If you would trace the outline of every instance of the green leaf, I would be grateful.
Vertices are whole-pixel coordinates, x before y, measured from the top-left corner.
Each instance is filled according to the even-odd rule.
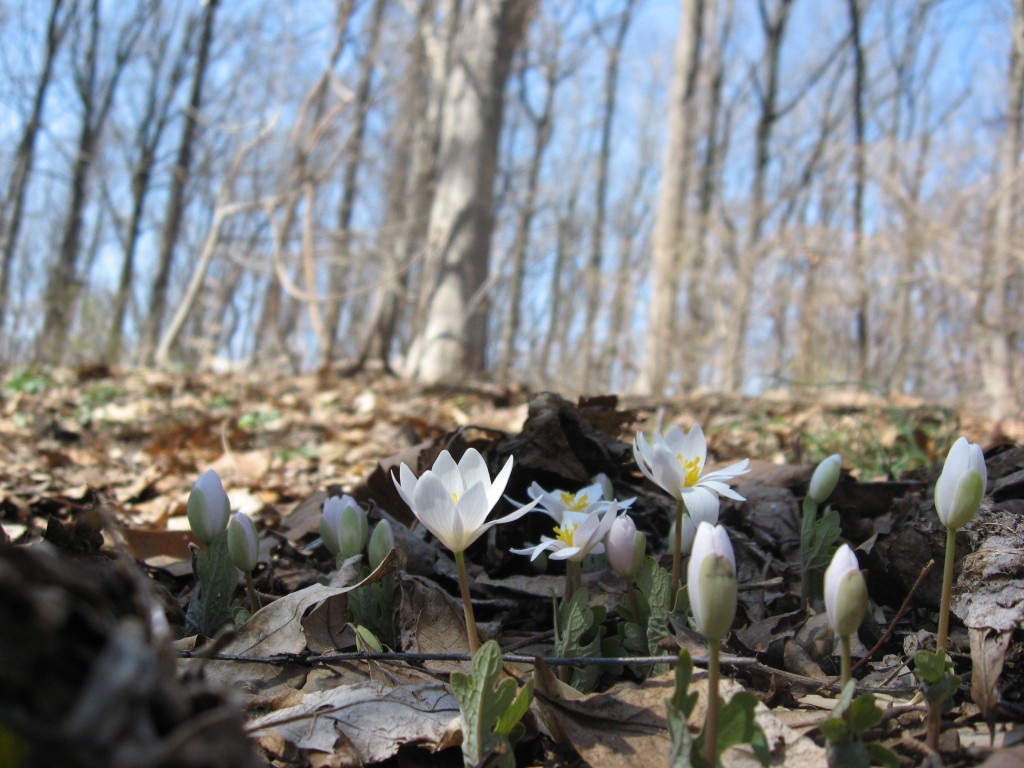
[[[883,768],[898,768],[899,762],[897,755],[891,750],[879,743],[873,742],[868,745],[868,750],[872,764],[883,766]]]
[[[604,609],[593,609],[588,606],[589,596],[585,590],[580,589],[575,592],[570,600],[558,604],[556,611],[556,649],[557,655],[568,658],[595,658],[600,656],[602,652],[601,646],[604,629],[601,625],[605,615]],[[568,683],[581,692],[589,692],[596,688],[601,671],[597,666],[586,666],[573,669]]]
[[[770,764],[771,757],[766,738],[755,716],[755,710],[758,703],[757,697],[747,691],[740,691],[733,695],[729,702],[722,707],[719,714],[719,729],[717,743],[717,752],[720,756],[727,748],[740,744],[750,744],[755,754],[764,766]]]
[[[829,508],[820,519],[814,520],[811,525],[809,534],[806,538],[802,538],[804,568],[813,571],[820,571],[827,567],[833,554],[834,544],[841,532],[839,512],[833,508]]]
[[[532,685],[517,691],[516,681],[510,678],[499,681],[501,670],[501,649],[495,641],[487,641],[477,652],[473,659],[473,672],[469,675],[459,672],[453,672],[450,679],[453,694],[459,703],[463,735],[462,751],[465,765],[474,766],[484,762],[505,768],[514,768],[513,736],[519,721],[528,709],[532,696]]]
[[[837,717],[831,717],[819,724],[819,728],[826,740],[833,743],[843,741],[851,737],[849,727],[844,719]]]
[[[667,715],[667,722],[670,739],[669,768],[693,768],[692,758],[693,740],[688,727],[688,720],[696,703],[698,696],[696,692],[690,693],[688,691],[692,676],[693,664],[689,654],[685,649],[680,651],[675,673],[675,686],[673,696],[665,700]]]
[[[868,746],[858,740],[853,740],[837,744],[830,742],[826,750],[826,754],[829,768],[870,768],[871,763]]]
[[[924,650],[920,650],[915,653],[915,674],[922,683],[938,683],[945,675],[948,668],[946,654],[940,651],[933,652]]]
[[[347,594],[348,615],[351,623],[366,627],[388,647],[396,647],[397,634],[394,625],[394,597],[396,586],[394,574],[386,574],[376,581],[351,590]],[[364,579],[370,572],[368,568],[364,568],[362,575]]]
[[[851,729],[858,734],[878,724],[883,716],[882,710],[875,705],[874,697],[871,693],[866,693],[856,699],[851,705],[846,716]]]
[[[216,536],[207,549],[197,551],[193,558],[193,566],[196,582],[185,616],[187,631],[200,633],[211,638],[224,625],[233,622],[230,600],[238,584],[239,572],[233,565],[228,548],[226,528]]]

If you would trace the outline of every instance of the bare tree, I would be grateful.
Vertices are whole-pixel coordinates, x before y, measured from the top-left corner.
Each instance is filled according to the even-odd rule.
[[[37,80],[29,115],[26,121],[15,151],[15,163],[0,208],[0,241],[2,248],[0,259],[0,331],[4,327],[9,307],[10,278],[22,225],[25,199],[34,164],[37,140],[41,129],[44,103],[52,78],[54,64],[74,12],[74,3],[68,9],[64,0],[52,0],[48,17],[41,70]]]
[[[82,249],[82,230],[89,183],[99,147],[100,136],[112,106],[117,87],[151,12],[151,5],[141,5],[118,31],[109,72],[102,73],[101,53],[103,25],[99,0],[92,0],[87,14],[84,52],[75,73],[75,87],[82,109],[73,165],[69,197],[64,218],[65,223],[54,267],[47,281],[44,297],[44,315],[37,353],[39,359],[51,362],[61,362],[68,350],[67,339],[83,278],[78,273],[78,264]]]
[[[668,137],[654,224],[652,278],[652,299],[649,307],[646,358],[637,389],[661,394],[667,386],[672,360],[671,351],[683,329],[678,328],[677,311],[682,256],[681,249],[685,239],[685,218],[695,135],[695,99],[700,68],[705,0],[684,3],[675,48],[668,120]]]
[[[446,12],[460,14],[459,32],[452,41],[457,52],[452,61],[443,110],[439,170],[428,235],[429,249],[422,288],[426,307],[425,322],[417,330],[408,355],[407,372],[415,380],[428,384],[448,380],[455,374],[483,371],[486,337],[487,300],[479,293],[488,276],[494,182],[506,82],[514,52],[523,36],[534,4],[531,0],[471,0],[465,3],[449,2]]]
[[[189,101],[185,115],[173,169],[171,183],[160,238],[156,272],[150,293],[148,314],[143,331],[141,357],[142,362],[152,362],[166,311],[173,258],[179,237],[185,204],[185,194],[203,102],[203,87],[206,76],[213,37],[214,21],[219,0],[204,0],[203,18],[192,79]]]

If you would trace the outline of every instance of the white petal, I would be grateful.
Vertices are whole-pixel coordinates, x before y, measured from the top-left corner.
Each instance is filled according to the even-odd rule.
[[[584,555],[580,547],[575,546],[571,547],[568,547],[563,544],[563,546],[550,554],[548,559],[555,560],[581,559]],[[562,542],[557,542],[558,544],[562,544]]]
[[[745,498],[726,484],[715,480],[708,480],[704,479],[699,482],[697,487],[704,487],[722,496],[739,501],[745,501]]]
[[[652,470],[656,484],[678,499],[680,495],[680,490],[684,482],[683,469],[675,454],[671,453],[666,446],[660,445],[654,447],[652,457]]]
[[[970,467],[976,470],[981,475],[983,492],[987,485],[987,468],[982,450],[977,444],[971,444],[968,462]]]
[[[490,511],[490,507],[487,504],[486,490],[482,482],[476,482],[465,491],[459,498],[455,506],[455,513],[457,518],[461,523],[462,533],[466,546],[477,538],[477,533],[483,526]]]
[[[749,473],[749,459],[745,459],[709,473],[704,477],[712,479],[730,479],[745,474]]]
[[[402,463],[399,470],[400,482],[392,473],[392,478],[396,488],[401,498],[411,509],[412,505],[412,497],[418,480],[409,467],[404,463]]]
[[[686,434],[682,432],[681,428],[677,425],[673,425],[663,434],[663,443],[675,454],[682,454],[686,443]]]
[[[589,504],[593,504],[604,499],[603,491],[603,487],[601,483],[595,483],[585,487],[576,492],[575,497],[578,499],[586,496]]]
[[[490,474],[485,461],[480,453],[474,448],[468,448],[460,459],[457,466],[463,482],[463,488],[467,489],[478,482],[484,483],[485,491],[491,484]],[[499,491],[498,498],[501,495]]]
[[[435,461],[431,470],[441,481],[450,494],[455,493],[460,496],[465,489],[461,474],[457,465],[451,455],[447,450],[443,450]]]
[[[488,510],[492,509],[500,499],[506,487],[513,468],[513,457],[510,455],[508,460],[491,483],[485,466],[484,471],[487,482],[487,490]]]
[[[532,510],[533,510],[537,503],[537,499],[503,517],[485,523],[477,532],[473,537],[470,543],[474,541],[487,530],[493,526],[510,522],[518,519]]]
[[[697,524],[701,521],[717,522],[720,503],[717,495],[712,491],[701,486],[696,486],[686,490],[682,495],[682,499],[687,511]]]
[[[521,549],[510,549],[510,553],[522,555],[530,555],[531,561],[536,559],[543,552],[549,549],[554,545],[559,545],[564,546],[563,543],[543,536],[541,543],[532,547]]]
[[[685,460],[691,460],[694,456],[699,459],[698,465],[702,470],[706,461],[707,453],[707,445],[704,433],[700,424],[696,422],[691,429],[686,435],[682,443],[682,448],[679,452]]]
[[[454,551],[453,544],[457,547],[459,543],[454,537],[455,527],[455,507],[450,492],[437,475],[428,469],[420,478],[413,497],[412,510],[423,525],[448,548]]]

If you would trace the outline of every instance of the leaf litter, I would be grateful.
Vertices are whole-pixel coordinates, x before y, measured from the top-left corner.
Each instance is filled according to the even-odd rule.
[[[467,649],[452,559],[418,528],[390,482],[390,471],[404,461],[420,473],[441,452],[478,448],[494,468],[514,454],[516,467],[506,494],[524,500],[529,482],[573,490],[606,473],[619,497],[638,496],[632,515],[655,552],[665,552],[671,502],[642,480],[628,446],[635,429],[701,420],[718,463],[751,456],[753,471],[736,486],[748,501],[723,504],[722,519],[734,535],[741,580],[740,610],[726,651],[741,662],[726,666],[729,690],[753,691],[776,765],[821,765],[823,752],[815,726],[827,714],[837,662],[826,621],[803,610],[799,600],[799,504],[815,462],[834,450],[844,454],[844,475],[833,497],[845,539],[861,551],[873,602],[854,649],[865,661],[861,684],[895,707],[875,735],[910,761],[921,759],[906,736],[924,733],[906,662],[932,636],[941,577],[935,569],[914,588],[927,561],[942,556],[942,533],[930,496],[945,449],[957,433],[970,434],[986,448],[991,499],[959,539],[953,639],[958,670],[975,670],[957,698],[948,766],[1009,759],[1021,737],[1024,579],[1024,456],[1019,425],[995,425],[941,408],[844,397],[810,402],[704,396],[662,404],[587,397],[574,404],[558,396],[476,387],[424,390],[391,379],[188,375],[87,370],[50,372],[40,387],[2,392],[0,496],[0,548],[2,645],[1,700],[20,702],[22,742],[11,742],[36,765],[86,764],[85,755],[108,765],[292,765],[431,764],[433,751],[458,754],[459,714],[447,677],[469,665],[448,659],[331,659],[356,647],[346,619],[346,595],[360,581],[356,569],[336,571],[327,552],[312,546],[325,494],[346,491],[394,525],[399,551],[382,568],[397,575],[395,651],[442,655]],[[672,671],[644,679],[602,672],[596,692],[581,695],[541,664],[505,663],[505,673],[536,684],[535,697],[516,755],[521,764],[609,765],[664,761],[668,747],[663,700],[672,694]],[[222,476],[234,509],[244,509],[258,522],[262,555],[255,585],[269,603],[242,627],[215,638],[184,637],[184,610],[193,587],[184,502],[197,474],[212,466]],[[507,551],[546,532],[544,516],[530,516],[493,530],[467,553],[482,633],[525,655],[551,656],[552,595],[561,590],[560,570],[539,574]],[[583,578],[596,603],[612,607],[623,584],[598,568]],[[670,642],[701,656],[701,640],[677,626]],[[724,762],[742,766],[752,759],[735,748]]]

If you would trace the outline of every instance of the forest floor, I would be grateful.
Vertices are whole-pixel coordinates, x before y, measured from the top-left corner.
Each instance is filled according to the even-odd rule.
[[[800,503],[815,464],[833,452],[842,453],[844,474],[830,502],[841,514],[842,538],[857,549],[872,600],[854,649],[861,690],[871,691],[887,714],[869,733],[910,765],[936,759],[924,746],[924,720],[912,668],[913,652],[934,642],[945,537],[930,498],[948,446],[961,433],[984,448],[990,481],[984,508],[959,536],[951,637],[955,668],[963,678],[939,746],[944,765],[1024,765],[1024,422],[996,423],[948,408],[835,393],[750,399],[707,394],[659,403],[608,396],[568,401],[554,394],[475,387],[422,389],[390,378],[129,372],[89,369],[7,373],[0,400],[0,765],[179,765],[461,765],[459,711],[447,680],[469,664],[439,656],[467,649],[454,561],[423,531],[393,488],[388,474],[404,461],[419,475],[442,450],[479,449],[495,472],[511,454],[516,466],[505,495],[525,502],[527,485],[576,490],[604,472],[620,498],[637,497],[631,512],[653,555],[665,552],[671,505],[637,470],[630,445],[637,430],[702,423],[714,464],[750,457],[752,470],[735,484],[746,502],[723,501],[722,516],[737,552],[741,605],[725,648],[727,691],[750,690],[761,701],[757,714],[777,765],[825,765],[820,725],[835,704],[837,663],[824,614],[803,608],[799,596]],[[505,662],[507,675],[534,682],[535,694],[515,756],[519,765],[662,765],[669,750],[664,701],[673,694],[673,672],[648,675],[642,668],[600,667],[586,694],[569,689],[544,663]],[[208,639],[186,631],[185,611],[195,584],[185,501],[198,475],[211,467],[223,480],[233,506],[256,519],[262,551],[254,586],[268,604],[242,626]],[[550,518],[530,514],[482,539],[466,552],[481,633],[522,657],[553,657],[552,596],[562,594],[562,565],[553,562],[543,574],[509,551],[549,534]],[[343,491],[369,507],[371,522],[391,518],[402,555],[388,560],[395,586],[391,650],[421,657],[355,658],[346,600],[360,574],[315,545],[323,499]],[[583,574],[592,604],[610,609],[603,631],[611,633],[624,582],[598,563]],[[660,647],[672,653],[685,647],[699,660],[693,690],[703,690],[701,638],[676,619]],[[733,748],[725,765],[752,765],[752,755]]]

